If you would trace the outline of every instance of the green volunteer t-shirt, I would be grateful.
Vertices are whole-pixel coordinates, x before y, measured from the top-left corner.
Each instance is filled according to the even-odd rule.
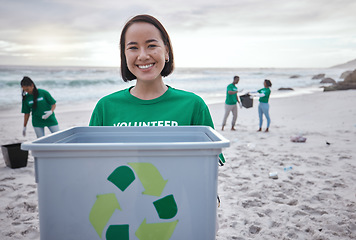
[[[208,108],[204,101],[198,96],[193,93],[175,89],[168,86],[168,90],[161,96],[155,99],[149,100],[144,100],[137,98],[130,94],[130,88],[116,92],[100,99],[95,108],[92,114],[89,126],[167,126],[202,125],[213,127],[212,119]]]
[[[45,113],[45,111],[47,111],[51,110],[51,106],[56,103],[55,99],[50,95],[50,93],[45,90],[41,89],[38,89],[37,106],[34,110],[33,107],[33,95],[29,94],[26,95],[24,100],[22,103],[22,108],[21,112],[27,114],[31,113],[32,111],[32,123],[33,127],[42,127],[58,125],[58,123],[55,117],[55,115],[53,112],[46,120],[42,119],[42,117]]]
[[[232,83],[227,86],[226,97],[225,103],[228,105],[235,105],[237,102],[237,93],[233,94],[230,94],[227,92],[232,91],[236,91],[239,89]]]
[[[268,103],[271,91],[269,88],[263,88],[257,91],[260,93],[263,93],[265,96],[259,98],[259,101],[264,103]]]
[[[208,108],[202,98],[193,93],[175,89],[168,86],[168,90],[161,96],[155,99],[149,100],[144,100],[137,98],[130,94],[130,88],[113,93],[100,99],[93,111],[89,125],[92,126],[153,126],[179,126],[200,125],[214,127],[212,119]],[[220,154],[219,157],[221,162],[225,163],[224,155]]]

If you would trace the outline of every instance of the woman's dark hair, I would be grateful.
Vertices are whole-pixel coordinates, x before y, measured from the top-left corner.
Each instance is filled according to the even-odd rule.
[[[121,69],[121,74],[124,81],[127,82],[136,79],[136,76],[131,73],[128,68],[127,65],[125,53],[125,35],[129,27],[135,23],[142,22],[151,24],[157,28],[160,31],[163,42],[167,46],[168,50],[169,57],[169,61],[165,63],[165,65],[160,75],[164,77],[172,73],[174,68],[174,62],[173,51],[169,35],[161,23],[155,18],[149,15],[137,15],[129,20],[125,25],[121,33],[120,42]]]
[[[35,84],[34,83],[29,77],[25,76],[24,76],[21,82],[21,87],[26,86],[32,86],[32,84],[34,88],[33,91],[33,104],[32,108],[35,109],[36,109],[37,105],[38,91]],[[26,93],[23,89],[22,91],[22,103],[25,99],[26,97]]]
[[[265,79],[265,82],[268,87],[271,87],[272,85],[271,81],[267,79]]]

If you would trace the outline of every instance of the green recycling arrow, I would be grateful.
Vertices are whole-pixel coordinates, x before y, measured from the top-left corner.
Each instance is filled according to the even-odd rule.
[[[177,214],[178,210],[177,205],[175,201],[174,197],[172,194],[153,202],[153,203],[160,218],[163,219],[170,219],[174,217]]]
[[[129,167],[125,166],[120,166],[113,171],[107,179],[117,186],[121,191],[125,191],[126,188],[135,180],[135,176],[133,172]]]
[[[115,210],[117,209],[121,210],[121,208],[116,197],[114,193],[109,194],[97,195],[97,199],[92,208],[89,215],[89,220],[99,236],[100,237],[101,237],[103,230],[110,219]]]
[[[129,240],[129,225],[125,224],[126,225],[110,225],[107,231],[106,236],[106,240]]]
[[[139,240],[158,240],[156,239],[163,240],[169,240],[171,237],[173,233],[178,222],[178,220],[171,222],[156,223],[148,224],[147,225],[146,220],[145,218],[137,230],[135,234],[137,236]]]
[[[168,180],[164,180],[160,173],[154,165],[150,163],[128,163],[135,171],[142,184],[145,189],[146,190],[142,193],[146,195],[156,196],[160,196]]]

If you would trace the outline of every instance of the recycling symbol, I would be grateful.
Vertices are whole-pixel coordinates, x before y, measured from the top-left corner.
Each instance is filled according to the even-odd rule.
[[[170,221],[166,221],[175,217],[178,211],[178,208],[173,195],[161,196],[168,180],[164,180],[157,168],[152,163],[134,162],[128,164],[129,166],[123,165],[118,167],[106,178],[124,193],[136,179],[135,172],[145,190],[142,195],[158,197],[160,198],[153,202],[153,206],[162,222],[154,223],[148,223],[146,218],[143,219],[140,225],[135,232],[136,237],[140,240],[169,240],[173,233],[178,222],[178,220]],[[89,221],[101,239],[102,238],[103,232],[115,211],[119,210],[122,211],[121,207],[114,192],[106,194],[97,195],[96,200],[89,214]],[[119,239],[122,240],[130,240],[129,232],[130,226],[129,224],[117,224],[108,226],[105,236],[107,240]]]

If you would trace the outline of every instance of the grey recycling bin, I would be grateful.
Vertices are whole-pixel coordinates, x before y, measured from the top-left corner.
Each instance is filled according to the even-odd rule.
[[[177,240],[188,239],[215,239],[215,232],[217,204],[218,156],[222,149],[229,146],[229,141],[210,127],[200,126],[181,126],[177,127],[75,127],[46,136],[32,142],[22,143],[22,149],[31,150],[35,160],[35,170],[38,193],[41,240],[84,239],[121,239],[125,240],[136,239],[173,239]]]

